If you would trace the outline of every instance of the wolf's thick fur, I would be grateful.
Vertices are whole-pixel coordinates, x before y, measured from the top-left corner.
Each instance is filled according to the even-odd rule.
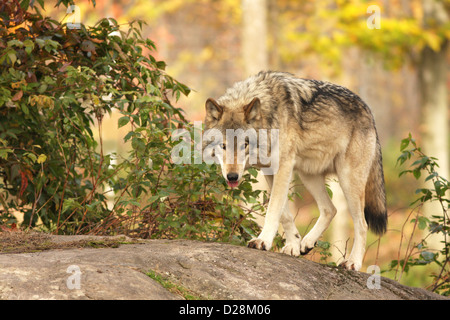
[[[349,269],[360,270],[365,251],[366,236],[368,227],[377,234],[382,234],[386,231],[387,217],[381,150],[372,113],[368,106],[355,94],[346,88],[328,82],[298,78],[289,73],[277,72],[261,72],[227,89],[225,94],[216,100],[208,99],[206,103],[206,129],[218,129],[226,136],[226,129],[279,129],[279,169],[274,175],[265,175],[271,190],[271,195],[262,232],[257,238],[250,241],[248,246],[269,251],[281,221],[286,235],[286,244],[282,252],[293,255],[305,254],[310,251],[336,214],[336,210],[327,193],[325,185],[325,177],[329,174],[336,174],[347,201],[350,213],[354,221],[355,237],[353,247],[349,257],[341,265]],[[301,239],[287,205],[288,188],[293,174],[298,174],[305,186],[316,200],[321,215],[315,225],[305,237]],[[221,158],[222,172],[231,187],[236,186],[244,170],[249,164],[244,161],[229,164]],[[224,141],[223,147],[235,142]],[[247,144],[241,148],[249,148]]]

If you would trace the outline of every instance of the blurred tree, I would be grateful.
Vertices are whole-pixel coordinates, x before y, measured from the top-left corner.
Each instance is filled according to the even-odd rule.
[[[422,143],[424,147],[424,152],[439,159],[439,174],[445,178],[449,178],[449,167],[448,144],[449,133],[448,126],[448,105],[447,101],[448,97],[447,90],[447,57],[448,39],[444,38],[439,40],[439,46],[432,47],[428,45],[423,48],[420,55],[420,60],[418,64],[422,105]],[[423,0],[423,27],[427,29],[440,29],[449,26],[449,16],[445,9],[443,1],[433,0]],[[439,202],[428,202],[424,207],[425,213],[430,219],[432,215],[438,215],[442,210]],[[436,236],[428,240],[429,244],[436,248],[440,247],[441,236]]]
[[[442,153],[447,143],[443,141],[448,132],[448,121],[445,115],[448,111],[446,97],[446,68],[447,44],[450,37],[450,22],[448,18],[449,1],[435,0],[412,0],[406,4],[402,1],[374,1],[369,3],[362,0],[341,0],[335,1],[325,0],[313,1],[271,0],[279,3],[280,15],[278,22],[281,27],[281,35],[284,39],[278,42],[282,46],[279,51],[283,61],[299,60],[299,56],[314,56],[319,58],[325,68],[328,66],[333,72],[338,72],[342,69],[343,61],[348,58],[346,49],[357,47],[367,54],[375,55],[383,60],[385,67],[390,70],[397,69],[408,63],[420,69],[421,93],[423,100],[423,127],[439,128],[440,133],[429,137],[439,144]],[[370,8],[379,8],[380,14],[376,16]],[[375,19],[379,19],[377,28],[371,25]],[[440,119],[424,119],[433,114]],[[444,156],[442,162],[448,163],[448,157]],[[436,106],[432,111],[429,106]]]
[[[267,28],[267,5],[266,0],[242,0],[242,43],[241,47],[242,51],[243,63],[245,76],[250,76],[268,68]]]
[[[449,136],[448,124],[447,63],[448,54],[447,45],[450,38],[450,23],[448,17],[450,2],[445,0],[377,1],[351,0],[320,0],[316,1],[270,0],[278,5],[277,36],[282,37],[276,43],[282,65],[296,63],[299,68],[308,70],[308,63],[305,64],[305,57],[311,57],[331,76],[337,76],[350,58],[349,51],[353,48],[358,48],[361,53],[367,57],[375,57],[381,60],[387,70],[396,70],[405,65],[410,65],[418,70],[418,85],[421,113],[419,128],[422,134],[422,143],[427,154],[439,158],[440,174],[445,177],[449,176],[448,140]],[[381,90],[377,89],[378,97],[382,96]],[[432,207],[429,215],[437,212]],[[311,70],[310,74],[315,75],[315,70]],[[374,84],[369,82],[366,87]]]

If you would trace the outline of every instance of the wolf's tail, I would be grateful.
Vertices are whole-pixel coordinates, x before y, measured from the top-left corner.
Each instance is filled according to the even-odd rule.
[[[385,234],[387,227],[387,219],[386,196],[384,178],[382,162],[381,147],[377,136],[376,145],[376,152],[369,175],[365,190],[365,205],[364,212],[366,221],[370,230],[372,230],[375,234],[380,235]]]

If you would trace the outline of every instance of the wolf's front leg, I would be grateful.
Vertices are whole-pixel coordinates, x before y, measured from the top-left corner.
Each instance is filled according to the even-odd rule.
[[[266,214],[264,226],[258,238],[253,239],[249,242],[248,247],[263,250],[269,250],[272,246],[273,240],[278,230],[281,216],[286,202],[293,169],[294,161],[286,161],[281,164],[277,174],[274,175],[273,182],[268,209]]]

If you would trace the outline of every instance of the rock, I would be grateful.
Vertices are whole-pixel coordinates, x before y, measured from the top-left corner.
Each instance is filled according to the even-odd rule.
[[[32,253],[0,254],[0,299],[182,299],[186,298],[215,299],[322,299],[443,299],[445,298],[422,289],[407,287],[387,278],[380,277],[380,289],[373,288],[370,274],[326,266],[303,259],[272,252],[261,251],[223,243],[212,243],[184,240],[147,240],[131,244],[122,244],[116,248],[105,248],[73,247],[74,241],[85,241],[87,237],[51,236],[50,241],[57,243],[71,242],[70,249],[54,249]],[[100,237],[95,240],[99,241],[106,237]]]

